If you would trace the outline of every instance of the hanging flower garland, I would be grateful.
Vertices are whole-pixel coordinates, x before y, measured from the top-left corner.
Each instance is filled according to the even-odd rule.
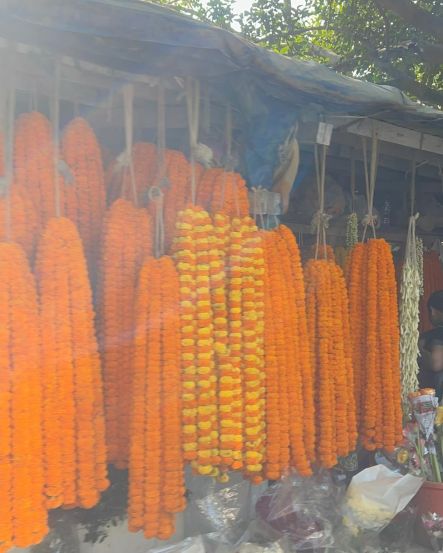
[[[371,450],[383,447],[391,451],[401,439],[402,414],[400,401],[401,395],[400,389],[399,330],[395,270],[390,247],[383,239],[373,239],[366,243],[356,244],[351,252],[347,268],[347,276],[350,304],[351,336],[353,344],[355,394],[357,406],[357,415],[361,442],[366,449]]]
[[[233,218],[231,222],[228,236],[226,266],[227,270],[227,300],[228,322],[228,346],[232,376],[228,381],[232,399],[230,416],[231,422],[228,427],[231,431],[233,458],[232,468],[237,469],[243,468],[244,462],[243,456],[244,444],[244,422],[243,417],[244,407],[242,361],[242,303],[244,267],[242,261],[242,245],[243,241],[241,227],[241,222],[240,218]]]
[[[103,365],[107,436],[108,460],[119,468],[126,468],[128,456],[128,429],[130,409],[132,339],[134,320],[133,308],[138,272],[144,260],[152,251],[152,234],[150,220],[146,210],[135,208],[131,202],[121,199],[113,203],[106,215],[103,228],[102,256],[98,289],[98,324]]]
[[[243,267],[241,300],[242,318],[242,366],[244,398],[244,472],[254,483],[260,483],[265,455],[266,432],[265,427],[265,383],[263,342],[264,330],[264,267],[261,237],[253,219],[248,216],[241,220],[240,232],[242,233],[242,248],[241,252]]]
[[[66,216],[76,223],[81,237],[90,266],[93,267],[99,253],[98,246],[101,235],[101,230],[105,209],[105,196],[104,173],[100,147],[94,132],[88,122],[80,116],[70,122],[65,129],[62,137],[61,152],[62,157],[72,173],[73,182],[66,186]]]
[[[129,470],[129,528],[133,531],[143,530],[146,538],[168,539],[174,532],[173,514],[185,509],[184,464],[181,435],[181,414],[180,343],[179,284],[178,276],[171,259],[164,257],[157,260],[151,259],[144,264],[140,274],[135,310],[136,325],[134,347],[134,375],[133,386],[134,404],[131,423],[131,444]]]
[[[237,379],[239,385],[239,377],[232,365],[228,346],[229,314],[227,308],[227,274],[225,269],[230,228],[229,218],[225,214],[218,213],[213,216],[213,234],[210,238],[211,245],[209,263],[210,268],[211,300],[213,310],[214,330],[214,345],[216,361],[218,372],[218,398],[219,420],[220,464],[222,473],[221,480],[227,480],[226,470],[240,468],[242,463],[241,438],[236,428],[233,413],[235,406],[234,388],[233,383]]]
[[[133,145],[132,152],[132,157],[134,176],[137,193],[137,201],[138,205],[146,205],[148,200],[147,194],[155,176],[157,168],[157,148],[154,144],[143,142],[138,142]],[[121,198],[134,202],[134,198],[131,174],[124,162],[124,154],[120,154],[120,156],[112,162],[106,172],[105,178],[108,203],[110,206],[116,199]]]
[[[176,225],[176,232],[173,244],[173,253],[179,277],[180,291],[181,345],[182,385],[183,390],[182,403],[183,441],[184,458],[188,461],[194,461],[197,456],[198,445],[197,440],[198,436],[197,423],[198,391],[197,356],[197,320],[196,291],[197,287],[196,274],[196,245],[194,233],[194,220],[195,212],[194,208],[189,208],[179,213]]]
[[[0,510],[0,551],[6,551],[13,546],[25,548],[40,542],[47,532],[47,513],[44,502],[44,474],[42,448],[42,418],[40,334],[38,310],[35,286],[24,252],[16,243],[0,243],[0,269],[2,277],[0,284],[1,315],[0,366],[0,491],[1,495]]]
[[[48,119],[40,112],[23,113],[16,121],[14,133],[14,185],[25,191],[31,201],[34,208],[34,218],[28,223],[33,225],[30,231],[34,233],[34,240],[32,245],[34,249],[38,233],[48,220],[56,214],[56,197],[54,155],[55,146],[53,142],[51,125]],[[58,192],[60,196],[58,205],[63,205],[65,186],[61,174],[57,176],[59,183]]]
[[[266,401],[266,426],[267,432],[266,457],[264,474],[267,479],[277,480],[283,475],[286,468],[282,463],[281,454],[283,447],[283,464],[286,460],[289,466],[287,450],[289,446],[289,430],[288,401],[282,401],[279,385],[279,380],[281,353],[279,349],[278,336],[283,327],[278,324],[282,312],[278,310],[281,304],[277,303],[278,297],[276,293],[282,283],[282,273],[273,270],[277,267],[273,258],[275,233],[271,232],[263,232],[263,245],[265,268],[264,280],[265,302],[265,321],[264,334]],[[281,435],[283,440],[281,445]]]
[[[284,225],[280,225],[277,230],[282,238],[286,250],[282,251],[283,256],[289,258],[291,271],[287,278],[287,282],[292,284],[293,290],[293,301],[295,305],[297,325],[298,347],[297,361],[301,372],[301,380],[303,392],[303,414],[304,442],[309,461],[315,461],[315,418],[313,378],[314,380],[313,368],[309,343],[309,337],[307,325],[306,308],[306,300],[305,285],[300,252],[296,239],[294,235],[289,228]]]
[[[42,378],[45,383],[43,402],[44,455],[47,504],[52,508],[62,505],[66,507],[79,506],[89,508],[97,504],[101,492],[108,487],[106,460],[104,419],[100,363],[94,328],[94,316],[90,286],[81,242],[74,224],[66,218],[54,218],[49,221],[40,241],[36,261],[36,272],[39,291],[42,328],[42,354],[45,361],[43,368]]]
[[[27,195],[27,191],[20,187],[13,184],[11,187],[9,200],[5,197],[0,197],[0,239],[6,239],[7,225],[6,221],[7,215],[7,201],[10,202],[9,222],[10,226],[10,236],[13,241],[21,245],[29,257],[32,256],[35,240],[35,232],[38,225],[37,224],[34,206]]]
[[[351,344],[345,340],[349,334],[348,303],[343,273],[333,261],[319,260],[309,260],[305,268],[308,326],[315,336],[311,339],[316,374],[315,381],[320,399],[317,408],[317,459],[322,467],[331,468],[336,464],[339,456],[345,456],[354,450],[356,439],[355,405],[352,390],[347,389],[353,381],[353,372],[351,360]]]
[[[209,263],[209,253],[210,247],[209,238],[213,232],[212,222],[207,212],[197,208],[194,213],[194,233],[196,249],[195,277],[196,281],[196,317],[197,321],[196,338],[196,355],[198,406],[197,412],[198,446],[197,457],[193,465],[198,473],[204,475],[218,475],[219,447],[217,408],[217,385],[215,371],[213,314],[211,300],[211,289]]]

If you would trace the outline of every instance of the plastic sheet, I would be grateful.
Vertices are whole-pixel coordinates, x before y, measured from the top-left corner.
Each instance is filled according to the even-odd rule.
[[[393,472],[381,464],[367,469],[354,476],[347,491],[343,507],[343,521],[345,526],[354,537],[368,531],[377,534],[383,530],[399,512],[403,510],[421,487],[422,479],[408,474],[404,475]]]
[[[333,534],[333,526],[339,519],[339,514],[336,508],[340,495],[340,490],[333,482],[329,475],[324,474],[319,478],[306,479],[288,478],[270,488],[261,497],[257,503],[256,510],[258,518],[288,538],[292,550],[300,551],[319,548],[331,547],[334,543]]]
[[[195,536],[197,537],[188,538],[176,544],[157,547],[152,548],[148,549],[147,553],[205,553],[205,547],[201,536]]]

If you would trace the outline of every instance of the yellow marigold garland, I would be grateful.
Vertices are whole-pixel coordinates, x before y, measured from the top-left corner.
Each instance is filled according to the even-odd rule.
[[[244,408],[244,473],[256,483],[261,480],[265,451],[265,409],[264,386],[265,381],[263,344],[264,322],[264,299],[263,295],[264,279],[264,271],[263,252],[260,235],[254,222],[250,217],[245,217],[241,222],[240,230],[242,234],[242,248],[241,252],[243,265],[242,286],[242,364]]]

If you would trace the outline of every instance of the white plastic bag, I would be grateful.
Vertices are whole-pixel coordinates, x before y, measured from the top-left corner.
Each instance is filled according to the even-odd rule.
[[[205,549],[201,535],[196,537],[188,538],[180,542],[175,544],[157,547],[149,549],[146,553],[205,553]]]
[[[346,494],[343,509],[343,523],[350,531],[353,536],[365,531],[381,532],[399,512],[405,508],[421,487],[423,479],[410,475],[402,475],[392,471],[382,465],[377,465],[364,470],[353,477]]]

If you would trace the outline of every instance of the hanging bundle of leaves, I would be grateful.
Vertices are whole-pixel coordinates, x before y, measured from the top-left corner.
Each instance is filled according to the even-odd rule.
[[[409,221],[408,234],[406,244],[405,256],[401,280],[399,313],[400,329],[400,358],[403,406],[408,407],[408,394],[418,389],[418,376],[419,368],[418,364],[419,348],[419,306],[421,287],[421,274],[417,249],[417,242],[415,234],[415,226],[416,218],[412,216]]]
[[[90,284],[81,240],[73,222],[66,218],[52,218],[48,223],[39,242],[35,267],[39,292],[42,329],[42,356],[45,361],[42,368],[43,394],[43,457],[45,465],[45,490],[48,507],[92,507],[99,501],[100,493],[108,487],[107,475],[101,370],[94,325],[94,314]]]
[[[132,358],[134,323],[134,304],[138,274],[145,258],[152,253],[152,233],[149,215],[146,210],[137,208],[128,200],[118,199],[110,208],[106,214],[103,229],[102,253],[98,289],[98,324],[100,339],[100,346],[103,363],[103,371],[105,398],[108,460],[119,468],[126,468],[128,459],[128,430],[131,398]]]
[[[47,532],[47,515],[44,496],[44,471],[42,449],[42,364],[40,348],[40,328],[35,285],[24,251],[17,244],[2,242],[0,246],[0,299],[2,307],[0,314],[1,321],[0,358],[0,492],[0,551],[6,551],[13,546],[26,548],[41,541]]]
[[[182,447],[181,406],[180,300],[178,275],[171,258],[164,257],[146,261],[141,270],[135,307],[134,372],[132,393],[134,401],[131,420],[130,433],[131,440],[129,470],[129,526],[132,531],[143,530],[146,538],[169,539],[175,530],[173,515],[185,509],[184,463]]]
[[[96,260],[99,253],[98,245],[101,235],[102,222],[105,210],[105,197],[104,174],[101,156],[101,150],[94,132],[88,122],[84,118],[78,117],[69,122],[62,136],[61,153],[62,157],[69,167],[72,174],[72,182],[65,187],[66,203],[66,216],[76,223],[83,242],[86,254],[91,268]]]

